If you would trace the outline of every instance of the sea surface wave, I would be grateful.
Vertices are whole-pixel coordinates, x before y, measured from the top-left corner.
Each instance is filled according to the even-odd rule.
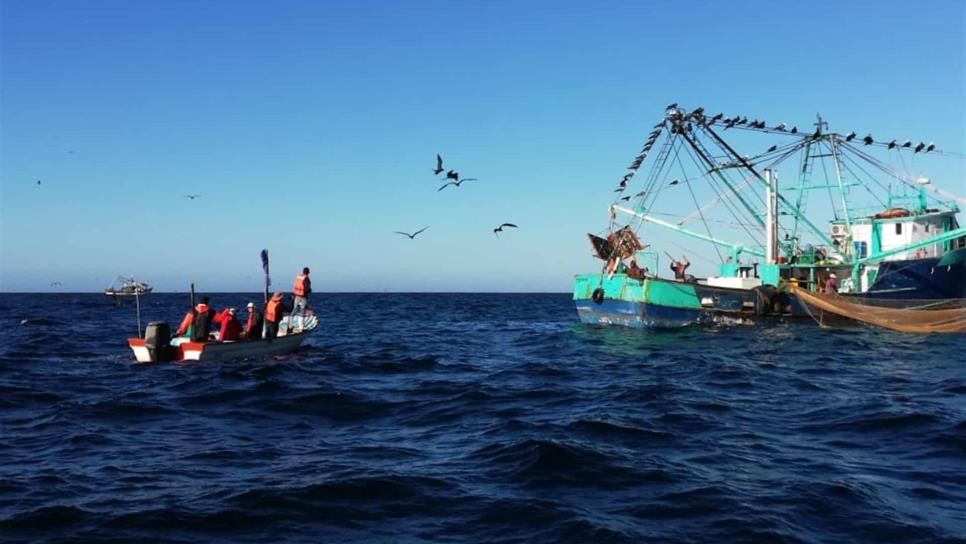
[[[221,363],[135,365],[124,339],[137,333],[133,300],[116,307],[103,295],[6,295],[0,295],[0,537],[3,542],[81,541],[260,542],[268,541],[521,542],[966,542],[966,337],[900,335],[870,328],[822,331],[809,322],[650,332],[580,325],[568,294],[320,294],[313,299],[321,327],[298,354]],[[142,298],[142,323],[162,319],[176,324],[187,305],[187,295],[152,294]],[[212,294],[213,305],[242,307],[258,295]]]

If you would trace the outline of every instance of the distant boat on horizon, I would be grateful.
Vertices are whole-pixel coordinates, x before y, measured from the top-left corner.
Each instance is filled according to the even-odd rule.
[[[118,276],[116,281],[121,283],[120,287],[117,287],[113,284],[104,291],[105,295],[116,297],[117,296],[131,296],[149,293],[154,289],[147,282],[137,281],[132,277]]]

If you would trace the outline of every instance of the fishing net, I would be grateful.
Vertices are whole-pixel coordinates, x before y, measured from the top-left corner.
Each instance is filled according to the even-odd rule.
[[[892,330],[911,333],[966,333],[966,301],[958,298],[955,302],[954,307],[950,307],[954,301],[943,301],[943,309],[926,309],[894,308],[854,302],[842,296],[813,293],[799,288],[792,288],[793,294],[798,297],[812,317],[821,324],[825,323],[823,312]]]
[[[622,260],[634,256],[636,251],[644,249],[646,246],[642,245],[635,234],[628,225],[616,231],[610,233],[606,239],[590,234],[588,236],[594,251],[595,256],[603,260],[607,260],[615,256]]]

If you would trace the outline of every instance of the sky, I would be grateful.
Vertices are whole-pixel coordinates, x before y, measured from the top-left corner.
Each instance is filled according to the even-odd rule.
[[[90,1],[2,0],[0,15],[0,292],[100,291],[122,273],[150,281],[159,291],[184,291],[192,281],[200,291],[260,291],[262,279],[259,250],[270,250],[274,286],[287,290],[300,268],[310,266],[316,291],[570,291],[574,274],[599,271],[585,234],[604,230],[613,188],[668,103],[808,126],[820,112],[832,129],[932,141],[945,151],[966,151],[966,4],[960,0],[768,2],[311,1]],[[963,159],[919,158],[913,166],[946,190],[966,195]],[[441,192],[432,170],[437,152],[462,175],[479,179]],[[688,251],[699,273],[710,270],[709,247],[670,238],[663,247],[675,253]],[[504,221],[520,225],[497,238],[491,230]],[[430,227],[413,240],[393,233]]]

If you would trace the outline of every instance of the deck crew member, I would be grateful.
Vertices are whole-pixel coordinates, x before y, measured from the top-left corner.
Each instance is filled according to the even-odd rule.
[[[683,256],[684,261],[678,261],[672,258],[671,259],[670,267],[674,275],[676,281],[687,281],[686,269],[690,266],[690,262],[688,260],[686,256]]]
[[[296,276],[293,289],[294,297],[292,312],[293,317],[298,314],[303,316],[308,304],[308,300],[312,291],[311,286],[311,281],[309,277],[310,270],[308,267],[304,267],[301,274]]]
[[[835,273],[831,273],[825,281],[824,285],[823,294],[836,294],[838,289],[836,277]]]
[[[203,296],[200,303],[187,313],[184,318],[174,336],[181,336],[187,333],[192,341],[197,342],[202,342],[207,341],[211,326],[215,313],[213,309],[208,306],[209,300],[208,296]]]
[[[265,336],[266,339],[272,339],[276,337],[281,320],[285,311],[290,309],[284,303],[282,292],[276,292],[266,305],[264,316],[266,333]]]
[[[248,302],[247,306],[248,316],[244,331],[245,338],[249,340],[258,340],[262,338],[263,330],[263,315],[253,302]]]
[[[239,341],[242,329],[241,324],[235,316],[236,308],[227,308],[214,317],[213,322],[220,324],[219,340],[223,342],[228,341]]]

